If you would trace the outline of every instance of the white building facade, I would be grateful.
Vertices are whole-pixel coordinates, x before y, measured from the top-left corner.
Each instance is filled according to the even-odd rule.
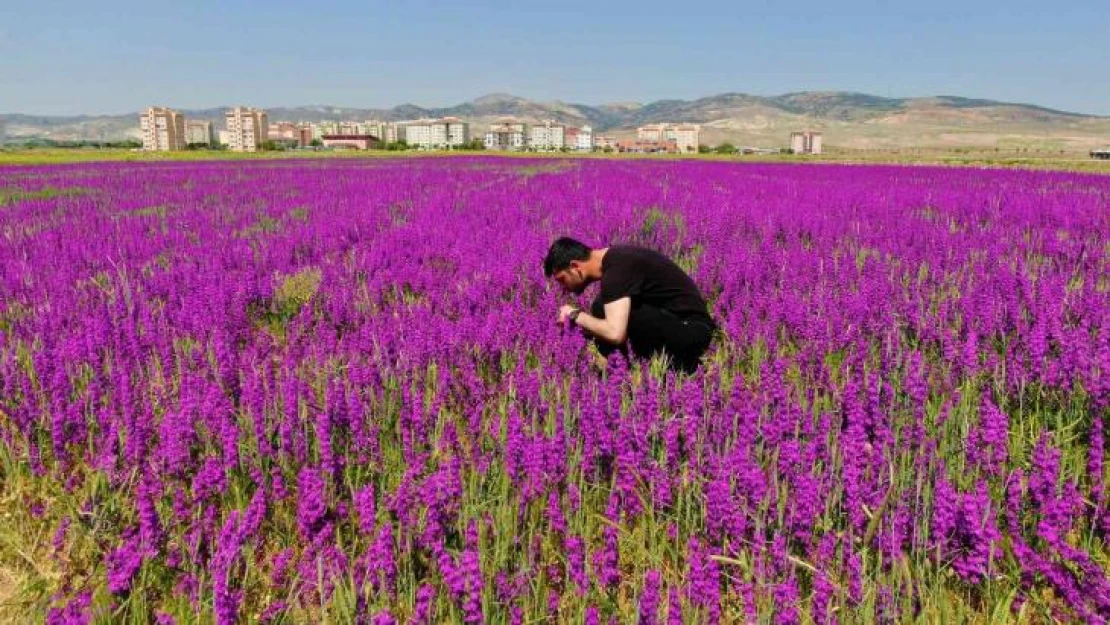
[[[403,122],[399,125],[403,130],[403,138],[408,145],[420,149],[453,149],[461,147],[469,141],[469,124],[458,118],[448,117],[437,119],[428,119],[411,122]]]
[[[531,129],[529,147],[535,150],[542,151],[557,151],[562,149],[565,145],[565,127],[554,120],[547,120],[539,124],[533,125]]]
[[[490,125],[489,131],[485,135],[485,148],[491,150],[509,150],[518,151],[526,148],[528,140],[528,125],[524,123],[511,118],[503,118]]]
[[[574,148],[580,151],[593,151],[594,143],[592,128],[591,126],[583,126],[578,132]]]
[[[822,136],[820,132],[810,131],[805,131],[791,133],[790,141],[791,151],[796,154],[821,154],[822,150]]]

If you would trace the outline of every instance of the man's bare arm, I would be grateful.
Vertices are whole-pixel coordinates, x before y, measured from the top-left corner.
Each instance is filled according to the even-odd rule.
[[[605,319],[599,319],[584,312],[580,313],[576,319],[577,325],[599,338],[615,345],[621,345],[627,338],[627,330],[631,307],[631,301],[629,297],[623,297],[604,306]]]

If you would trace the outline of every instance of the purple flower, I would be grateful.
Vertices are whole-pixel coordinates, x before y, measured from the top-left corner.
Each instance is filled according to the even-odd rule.
[[[435,616],[434,611],[434,604],[436,593],[434,586],[427,584],[423,584],[417,592],[416,599],[416,603],[413,616],[413,623],[416,625],[428,625],[433,622]]]
[[[648,571],[645,575],[643,588],[640,599],[639,612],[639,622],[643,625],[656,625],[660,599],[660,575],[658,571],[653,569]]]
[[[143,561],[143,553],[140,536],[135,531],[124,535],[122,543],[105,558],[108,582],[108,589],[115,594],[123,594],[131,588],[131,584]]]
[[[297,522],[303,538],[310,541],[314,541],[319,533],[324,529],[328,508],[325,490],[326,486],[324,480],[317,470],[305,466],[298,475],[298,491]]]
[[[90,610],[92,599],[92,593],[88,591],[82,591],[75,596],[61,608],[52,608],[47,612],[46,621],[47,625],[86,625],[92,622],[92,614]]]

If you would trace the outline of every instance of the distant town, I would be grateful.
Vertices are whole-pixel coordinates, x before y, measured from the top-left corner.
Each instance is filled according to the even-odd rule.
[[[595,134],[591,126],[571,126],[551,119],[531,124],[512,117],[499,118],[477,134],[472,133],[471,124],[457,117],[444,117],[391,122],[377,120],[304,122],[270,121],[265,110],[239,105],[225,111],[223,129],[210,121],[189,120],[179,111],[166,107],[148,107],[139,117],[143,151],[174,151],[192,149],[226,149],[239,152],[253,152],[265,150],[354,150],[395,149],[435,150],[484,150],[530,152],[592,152],[688,154],[709,151],[700,141],[700,125],[688,123],[656,123],[638,126],[635,138],[623,139]],[[822,133],[808,130],[791,133],[789,153],[819,155],[822,151]],[[780,153],[779,148],[729,146],[736,153]]]

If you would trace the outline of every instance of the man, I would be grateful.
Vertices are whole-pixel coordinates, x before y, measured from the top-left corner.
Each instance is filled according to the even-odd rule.
[[[558,315],[558,323],[573,323],[592,335],[602,354],[607,355],[629,342],[634,354],[647,359],[658,353],[669,354],[671,367],[690,374],[697,369],[701,357],[708,347],[715,328],[705,302],[691,278],[672,261],[660,253],[640,247],[616,245],[601,249],[592,249],[572,238],[562,237],[552,244],[544,261],[544,273],[547,278],[554,277],[567,292],[581,294],[589,284],[600,281],[600,288],[588,314],[571,305],[562,305]]]

